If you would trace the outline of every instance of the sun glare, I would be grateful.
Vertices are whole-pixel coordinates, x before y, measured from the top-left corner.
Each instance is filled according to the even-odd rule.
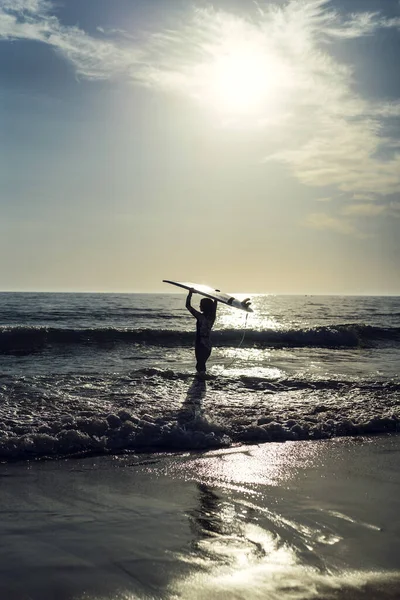
[[[206,100],[216,109],[229,114],[254,113],[259,109],[271,108],[285,80],[284,68],[281,61],[260,44],[254,44],[249,42],[237,43],[233,39],[215,50],[213,60],[206,65],[202,66],[204,93]]]
[[[212,80],[212,92],[215,98],[216,105],[234,111],[246,111],[256,107],[262,100],[266,98],[270,84],[265,69],[264,61],[262,56],[253,55],[254,53],[236,51],[228,55],[218,58],[212,68],[213,73]]]

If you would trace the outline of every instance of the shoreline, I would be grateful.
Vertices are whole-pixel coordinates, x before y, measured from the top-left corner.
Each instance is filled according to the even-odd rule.
[[[363,439],[370,440],[376,438],[398,436],[400,439],[400,428],[388,428],[384,426],[381,431],[362,433],[356,435],[340,434],[310,438],[302,438],[296,439],[290,438],[272,439],[263,441],[256,438],[252,441],[235,441],[228,445],[213,445],[195,448],[185,447],[168,448],[168,445],[154,448],[150,446],[128,449],[101,449],[101,451],[91,450],[78,451],[74,453],[59,455],[35,455],[18,458],[12,458],[0,460],[0,468],[9,465],[39,465],[45,463],[56,463],[60,461],[75,461],[84,460],[137,458],[149,456],[155,458],[180,457],[187,454],[195,456],[214,451],[241,451],[245,448],[251,449],[253,447],[262,446],[270,444],[284,444],[288,442],[301,443],[325,442],[336,441],[346,439],[361,443]]]

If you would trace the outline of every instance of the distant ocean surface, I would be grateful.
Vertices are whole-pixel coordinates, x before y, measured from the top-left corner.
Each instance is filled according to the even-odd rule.
[[[194,320],[185,308],[185,294],[96,294],[0,293],[0,461],[110,453],[176,451],[224,447],[240,443],[315,439],[398,431],[400,427],[400,297],[287,296],[261,295],[252,297],[254,313],[247,318],[245,313],[219,304],[213,335],[214,349],[208,364],[209,376],[205,382],[194,377]]]

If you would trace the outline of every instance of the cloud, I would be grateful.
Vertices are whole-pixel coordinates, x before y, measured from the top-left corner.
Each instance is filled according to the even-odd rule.
[[[370,113],[373,116],[388,118],[391,117],[400,117],[400,102],[392,102],[388,103],[384,102],[377,106],[371,106]]]
[[[52,8],[51,2],[47,0],[1,0],[0,5],[0,9],[4,11],[8,11],[12,12],[16,14],[21,14],[25,13],[33,15],[43,15]]]
[[[90,35],[79,27],[63,25],[52,12],[52,4],[46,0],[0,0],[0,40],[31,40],[47,44],[72,64],[79,77],[93,80],[120,78],[157,90],[189,97],[210,109],[219,107],[221,122],[258,127],[265,140],[265,160],[282,162],[302,184],[315,187],[331,186],[359,200],[376,198],[400,192],[400,157],[399,142],[388,135],[387,120],[400,117],[400,101],[374,101],[355,91],[357,75],[352,66],[338,61],[330,50],[335,43],[373,35],[381,29],[400,29],[400,16],[389,19],[379,12],[361,12],[344,16],[334,10],[334,3],[327,0],[291,0],[286,3],[259,3],[253,13],[246,18],[212,8],[181,11],[181,22],[175,21],[172,27],[140,35],[140,44],[123,31],[103,29],[98,23],[98,36]],[[244,111],[234,114],[240,103],[235,103],[235,93],[228,91],[226,100],[232,102],[231,114],[221,101],[220,64],[237,51],[248,57],[262,80],[259,100],[248,114]],[[349,229],[345,221],[325,221],[325,227]],[[248,87],[247,69],[243,68],[242,91]]]
[[[282,161],[289,165],[296,177],[304,184],[317,187],[331,185],[342,191],[363,195],[372,193],[378,196],[394,194],[400,191],[400,154],[395,153],[393,157],[386,160],[377,157],[377,152],[392,147],[392,141],[380,135],[380,124],[375,120],[360,115],[357,121],[352,121],[339,114],[329,114],[330,107],[326,105],[326,114],[311,114],[310,119],[314,124],[315,132],[308,141],[299,144],[297,148],[282,151],[270,156],[270,159]]]
[[[353,200],[362,201],[374,201],[375,199],[375,197],[370,194],[354,194],[352,197]]]
[[[77,74],[88,79],[108,79],[128,74],[142,63],[142,50],[124,44],[91,36],[77,26],[63,26],[57,18],[51,14],[52,4],[45,0],[0,0],[0,40],[25,40],[41,42],[50,46],[58,53],[73,64]]]
[[[347,206],[342,209],[342,214],[348,216],[358,216],[373,217],[383,213],[388,209],[383,205],[379,205],[371,203],[360,203],[358,204],[351,204]]]
[[[394,218],[400,218],[400,202],[391,202],[385,205],[382,204],[378,205],[374,203],[362,203],[351,204],[342,208],[338,217],[322,212],[317,212],[309,214],[302,223],[305,227],[323,231],[331,231],[345,235],[349,235],[364,239],[372,236],[358,229],[357,224],[360,217],[372,218],[382,214]]]
[[[192,20],[173,30],[155,35],[149,43],[158,58],[152,62],[146,75],[148,85],[185,94],[199,101],[207,102],[210,85],[208,65],[221,53],[227,53],[234,42],[257,49],[264,58],[264,71],[275,78],[262,107],[251,115],[239,115],[238,121],[252,121],[264,124],[267,148],[276,145],[276,150],[266,151],[265,161],[277,161],[286,164],[296,178],[305,185],[316,187],[334,186],[338,190],[347,194],[370,195],[378,197],[400,192],[400,161],[399,142],[384,133],[386,120],[400,116],[400,102],[376,102],[362,96],[355,91],[356,74],[351,66],[337,61],[329,51],[335,40],[374,35],[380,28],[400,28],[400,19],[387,19],[377,12],[365,12],[343,17],[332,9],[333,3],[326,0],[293,0],[285,5],[268,4],[259,11],[258,18],[248,20],[211,9],[197,11]],[[278,123],[280,127],[271,127],[270,122]],[[229,122],[234,122],[234,114]]]
[[[303,223],[307,227],[319,230],[328,230],[347,235],[354,235],[358,237],[365,237],[349,220],[332,216],[321,212],[319,213],[313,213],[307,216],[307,217]]]
[[[399,218],[400,218],[400,201],[396,201],[398,202],[390,202],[387,208],[387,213],[390,217]]]
[[[345,21],[341,21],[337,14],[335,14],[334,23],[332,27],[328,27],[324,30],[326,34],[335,38],[348,39],[353,39],[364,36],[372,35],[377,29],[384,28],[400,28],[400,18],[395,18],[389,19],[381,17],[380,12],[366,12],[353,14]]]

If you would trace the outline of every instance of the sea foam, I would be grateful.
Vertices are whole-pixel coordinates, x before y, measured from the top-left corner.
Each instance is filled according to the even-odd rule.
[[[38,392],[30,396],[25,387],[33,384],[25,377],[12,390],[21,394],[20,403],[5,402],[0,411],[0,460],[20,460],[44,457],[56,458],[75,455],[92,454],[202,450],[242,443],[262,443],[266,442],[326,439],[334,437],[395,433],[400,430],[400,403],[399,384],[373,382],[357,385],[340,381],[320,381],[312,387],[302,380],[287,380],[273,383],[263,378],[243,377],[239,379],[212,377],[205,381],[166,370],[144,369],[110,397],[111,384],[104,382],[104,398],[93,398],[93,392],[98,390],[98,383],[91,389],[91,379],[80,378],[79,382],[68,379],[59,382],[59,396]],[[67,380],[69,389],[80,386],[81,392],[72,396],[66,392]]]

